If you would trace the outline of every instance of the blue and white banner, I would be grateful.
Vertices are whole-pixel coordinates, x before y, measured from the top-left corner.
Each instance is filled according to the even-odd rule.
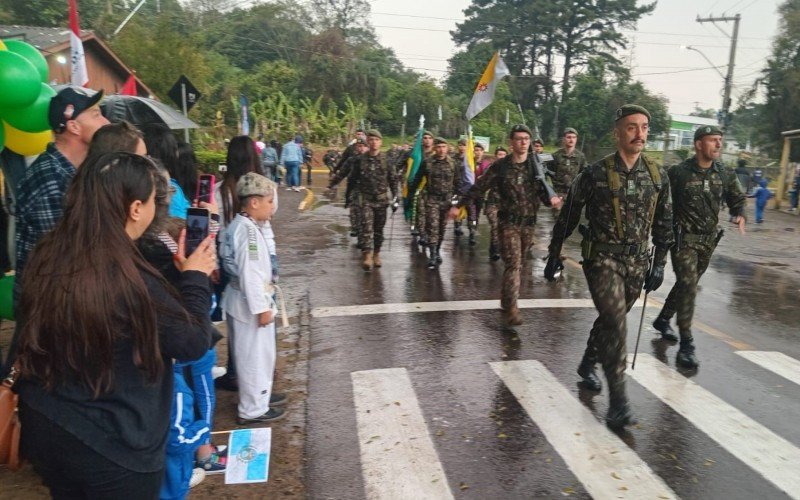
[[[258,428],[256,429],[249,429],[233,430],[229,437],[227,466],[225,474],[225,484],[233,484],[267,482],[269,469],[269,458],[271,446],[271,428]]]

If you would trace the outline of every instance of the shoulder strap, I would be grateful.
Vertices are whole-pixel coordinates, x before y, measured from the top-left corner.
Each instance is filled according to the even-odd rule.
[[[624,239],[624,232],[622,224],[620,203],[619,198],[619,194],[621,187],[621,183],[619,174],[615,168],[615,154],[610,154],[604,160],[604,164],[606,171],[608,185],[612,195],[612,205],[613,205],[618,237],[620,240]]]
[[[659,169],[657,165],[646,155],[642,154],[641,156],[648,170],[652,180],[655,186],[656,191],[660,191],[662,187],[661,182],[661,177]]]

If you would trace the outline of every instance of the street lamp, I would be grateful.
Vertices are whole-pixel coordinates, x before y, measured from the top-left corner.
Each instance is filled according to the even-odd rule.
[[[702,51],[692,46],[687,46],[681,45],[680,48],[682,50],[689,50],[694,51],[700,54],[723,79],[726,79],[725,75],[721,72],[715,63],[708,58]]]

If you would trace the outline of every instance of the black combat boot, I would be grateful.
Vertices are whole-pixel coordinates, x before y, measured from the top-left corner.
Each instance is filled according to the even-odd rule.
[[[471,246],[475,246],[476,244],[476,232],[475,228],[471,225],[470,224],[469,231],[469,245]]]
[[[659,315],[653,323],[654,328],[661,333],[663,339],[672,342],[678,341],[678,336],[671,327],[669,318],[665,318]]]
[[[358,231],[354,228],[352,229],[351,229],[349,233],[350,237],[357,237],[358,235]]]
[[[627,426],[632,426],[638,423],[631,410],[626,396],[623,396],[619,398],[612,398],[607,415],[607,424],[610,428],[620,430]]]
[[[410,234],[413,236],[419,236],[420,234],[416,227],[415,226],[411,226],[411,229]]]
[[[687,339],[682,339],[680,343],[680,347],[676,357],[676,365],[686,368],[698,368],[699,363],[695,355],[695,348],[692,337],[688,337]]]
[[[428,246],[429,252],[429,258],[427,264],[428,269],[432,270],[436,269],[437,265],[437,248],[433,245]]]
[[[457,221],[454,221],[454,234],[456,237],[460,237],[463,233],[463,231],[461,227],[461,222]]]
[[[489,257],[491,261],[497,261],[500,259],[500,255],[498,247],[494,243],[490,244],[489,252],[490,256]]]
[[[585,354],[576,372],[584,379],[581,382],[584,387],[590,390],[597,391],[601,391],[602,387],[602,383],[596,372],[595,367],[596,360],[590,357]]]
[[[428,243],[427,238],[424,234],[421,234],[418,240],[418,244],[421,246],[426,247],[428,247]]]
[[[436,260],[437,266],[442,263],[443,260],[440,253],[441,243],[441,241],[436,247]]]

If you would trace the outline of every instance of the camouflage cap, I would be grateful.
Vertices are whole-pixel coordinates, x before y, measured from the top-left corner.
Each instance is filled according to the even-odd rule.
[[[382,140],[382,136],[380,132],[376,129],[371,129],[366,132],[366,136],[369,137],[376,137]]]
[[[365,138],[362,138],[360,137],[356,139],[355,144],[367,145],[367,142]]]
[[[483,143],[481,142],[475,142],[473,147],[476,148],[480,148],[484,150],[486,149]]]
[[[458,140],[458,145],[462,146],[466,146],[467,144],[467,139],[463,138]]]
[[[533,144],[537,144],[541,146],[543,146],[543,141],[539,138],[535,138],[537,139],[533,140]]]
[[[513,138],[514,134],[518,132],[523,132],[527,133],[531,138],[533,134],[532,134],[531,130],[525,125],[523,124],[517,124],[512,127],[509,134],[509,138]]]
[[[242,176],[236,183],[236,193],[239,198],[244,198],[252,196],[270,196],[274,193],[276,185],[275,183],[264,176],[253,172],[249,172]]]
[[[642,114],[648,118],[648,122],[652,117],[647,109],[641,106],[633,104],[625,104],[616,110],[615,115],[615,122],[619,120],[624,117],[634,114]]]
[[[436,137],[434,140],[434,145],[443,144],[448,144],[446,140],[447,139],[445,139],[441,137]]]
[[[571,127],[566,127],[564,130],[563,134],[564,136],[571,133],[572,134],[578,135],[578,133],[576,129]]]
[[[428,136],[432,137],[431,138],[435,137],[433,135],[430,131],[426,130],[422,133],[423,137],[427,135]]]
[[[495,150],[495,154],[498,152],[502,151],[503,152],[508,153],[508,151],[505,147],[501,146],[497,146]]]
[[[714,125],[708,125],[706,126],[702,126],[695,130],[694,137],[694,141],[696,141],[707,135],[717,135],[722,136],[723,134],[722,130],[718,126]]]

